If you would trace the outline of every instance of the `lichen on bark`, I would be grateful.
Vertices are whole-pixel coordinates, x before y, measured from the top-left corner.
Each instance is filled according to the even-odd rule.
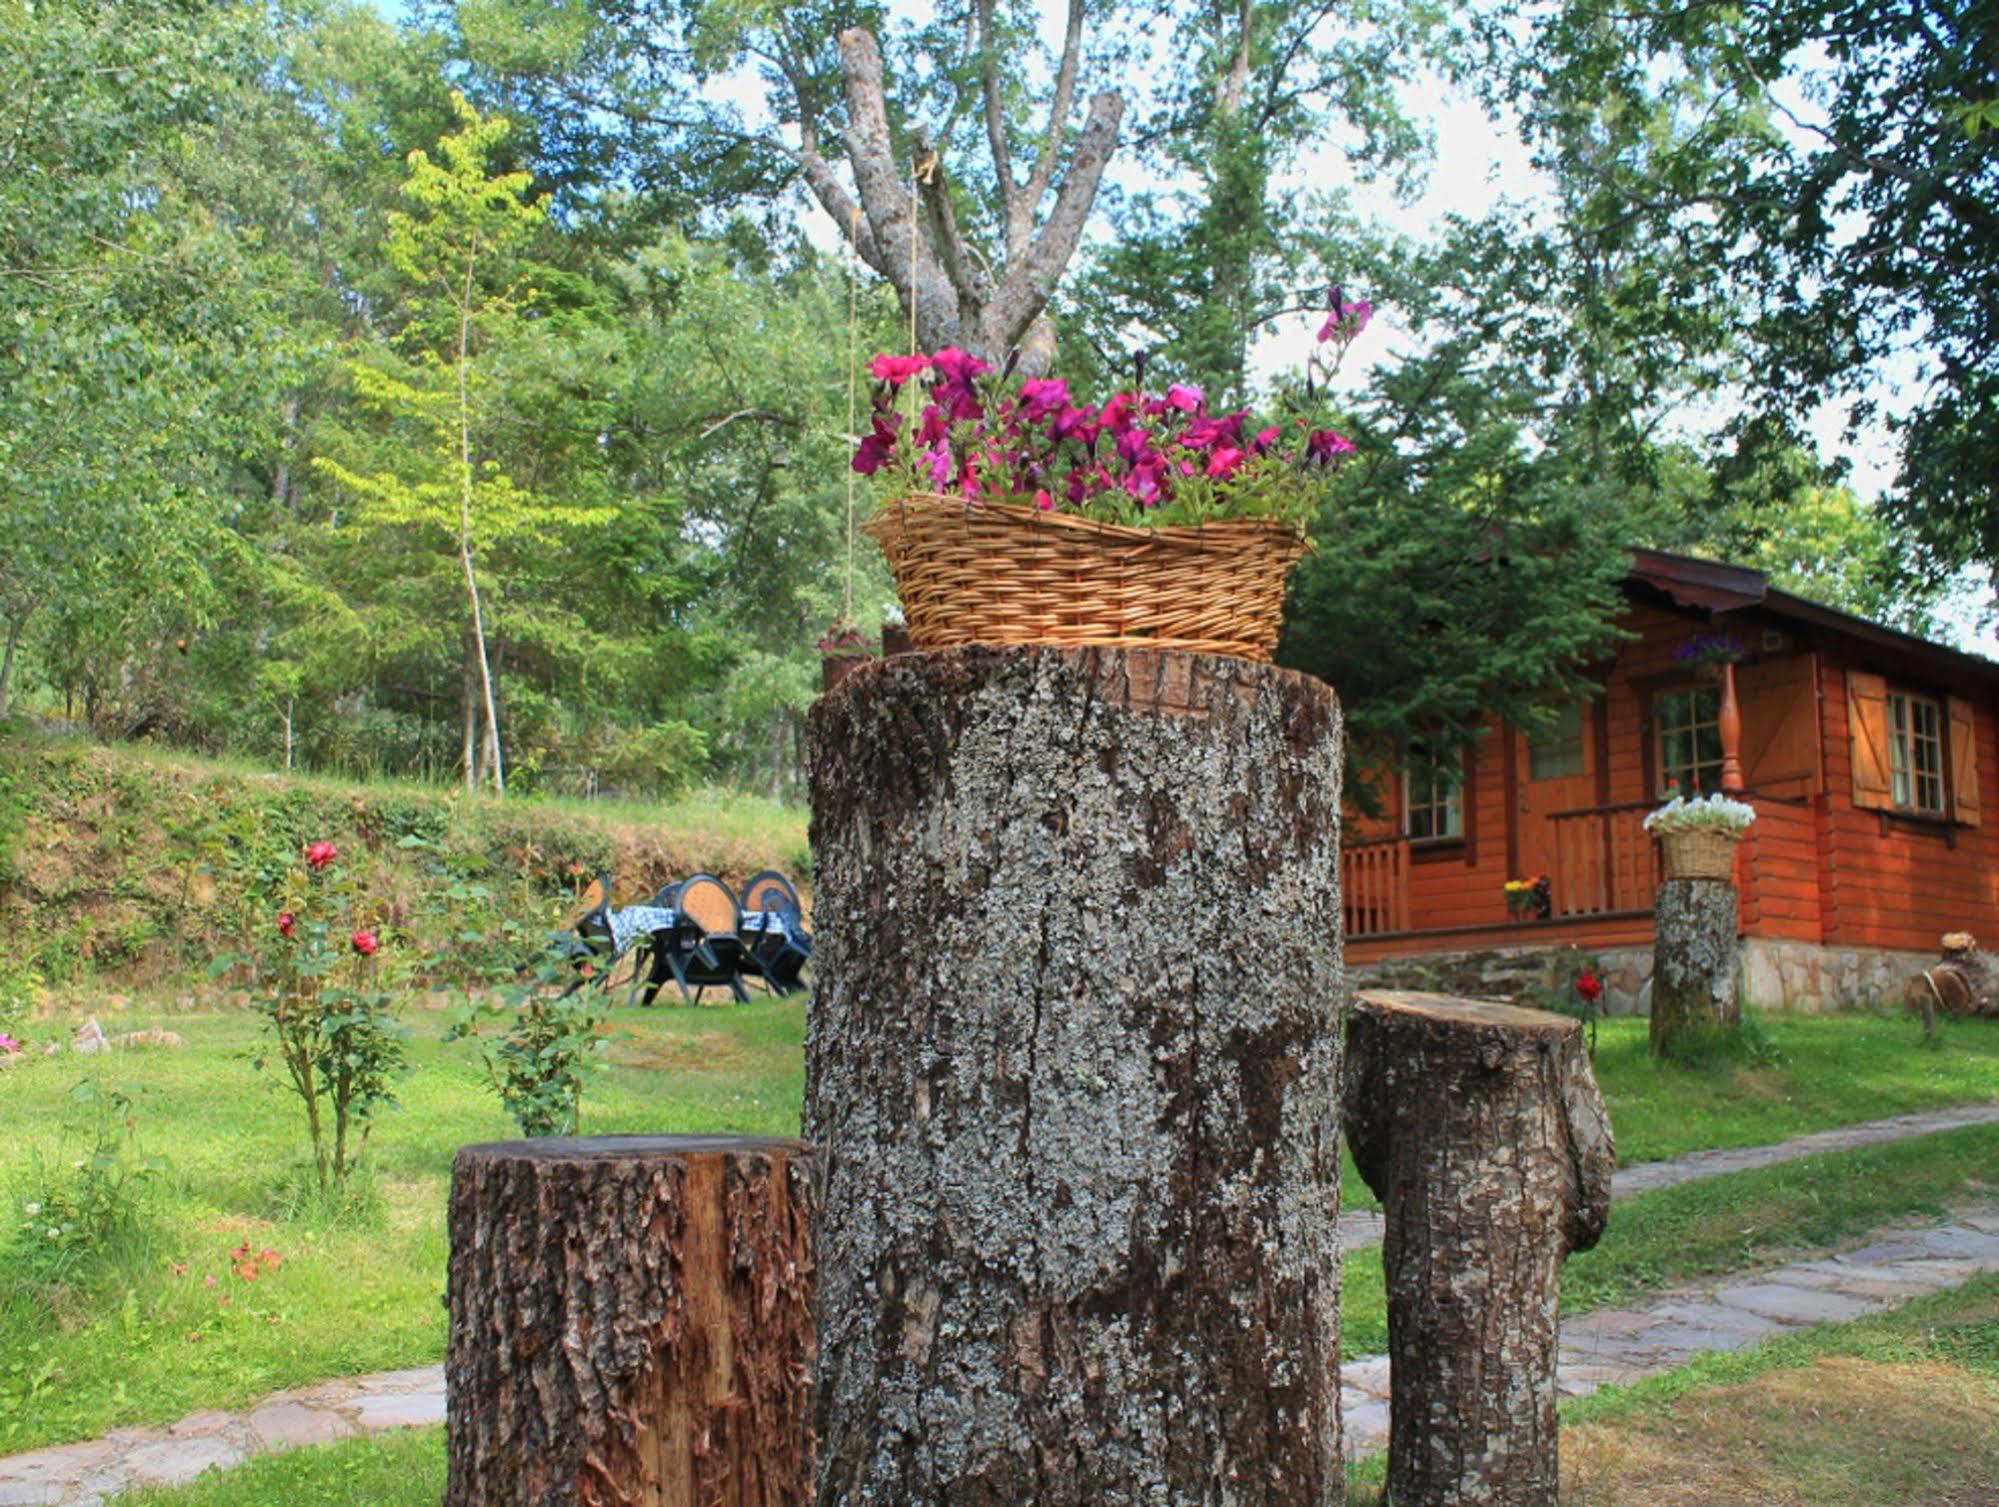
[[[974,648],[888,659],[853,676],[814,710],[810,732],[818,977],[808,1033],[807,1134],[823,1148],[827,1176],[819,1235],[821,1504],[1338,1503],[1339,717],[1332,692],[1307,677],[1230,658],[1137,651]]]

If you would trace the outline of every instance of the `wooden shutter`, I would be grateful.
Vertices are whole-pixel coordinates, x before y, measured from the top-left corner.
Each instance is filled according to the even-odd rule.
[[[1752,792],[1782,796],[1815,795],[1821,787],[1816,658],[1802,655],[1739,667],[1737,677],[1744,728],[1741,755],[1745,783]]]
[[[1950,772],[1954,818],[1963,825],[1976,826],[1981,822],[1977,760],[1977,724],[1973,704],[1956,697],[1947,699],[1950,736]]]
[[[1886,678],[1877,674],[1856,670],[1847,671],[1848,718],[1851,743],[1853,799],[1856,806],[1869,809],[1894,809]]]

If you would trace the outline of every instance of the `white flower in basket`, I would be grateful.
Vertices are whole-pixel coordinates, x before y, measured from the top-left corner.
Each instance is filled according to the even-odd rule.
[[[1705,798],[1688,799],[1678,794],[1643,818],[1644,829],[1661,835],[1682,832],[1710,832],[1738,839],[1757,818],[1752,805],[1717,792]]]

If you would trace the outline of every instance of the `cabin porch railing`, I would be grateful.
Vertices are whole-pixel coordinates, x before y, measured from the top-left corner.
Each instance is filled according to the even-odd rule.
[[[1409,841],[1404,837],[1352,844],[1344,848],[1341,855],[1342,902],[1346,937],[1357,937],[1409,930],[1411,925],[1409,906]]]
[[[1652,909],[1662,874],[1658,845],[1643,827],[1644,816],[1658,803],[1639,801],[1555,813],[1550,817],[1555,861],[1551,877],[1552,913],[1556,919]]]

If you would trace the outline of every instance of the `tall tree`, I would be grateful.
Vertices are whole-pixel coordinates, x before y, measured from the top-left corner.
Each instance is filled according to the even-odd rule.
[[[1483,77],[1491,95],[1518,109],[1546,168],[1593,198],[1596,219],[1648,244],[1681,244],[1708,282],[1695,307],[1737,332],[1747,361],[1738,375],[1756,410],[1791,426],[1825,402],[1849,401],[1856,429],[1883,418],[1899,440],[1900,475],[1883,503],[1889,516],[1909,526],[1936,568],[1999,563],[1999,133],[1982,129],[1982,104],[1999,91],[1999,54],[1991,6],[1980,0],[1831,0],[1753,7],[1599,5],[1595,0],[1506,0],[1477,14],[1495,65]],[[1628,173],[1621,162],[1579,154],[1570,124],[1580,110],[1633,122],[1651,133],[1653,172]]]
[[[459,130],[441,140],[437,156],[413,151],[405,192],[411,207],[390,215],[388,255],[409,286],[399,359],[371,343],[348,366],[361,403],[398,427],[399,451],[366,471],[327,456],[319,459],[324,471],[365,500],[369,526],[446,542],[463,590],[464,779],[470,789],[484,776],[503,795],[505,772],[479,555],[486,546],[559,548],[565,532],[609,519],[609,509],[551,507],[549,499],[528,494],[485,452],[492,409],[484,393],[496,354],[518,336],[536,292],[529,248],[546,221],[544,208],[527,200],[528,173],[492,174],[489,159],[510,126],[504,117],[483,118],[461,99]]]

